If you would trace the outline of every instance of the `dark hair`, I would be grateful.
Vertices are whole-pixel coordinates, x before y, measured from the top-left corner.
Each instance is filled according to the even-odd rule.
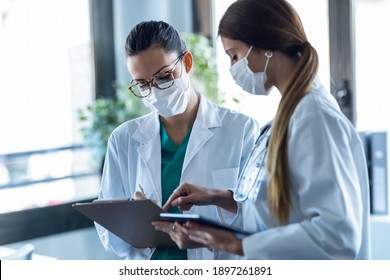
[[[272,126],[272,130],[268,150],[267,165],[269,176],[267,191],[269,209],[272,217],[276,218],[281,225],[288,222],[291,204],[290,191],[290,184],[288,168],[288,149],[287,142],[289,120],[297,105],[309,90],[317,72],[318,66],[318,54],[308,41],[301,21],[297,13],[287,1],[283,0],[238,0],[229,7],[221,19],[218,32],[220,36],[235,40],[241,41],[256,48],[282,52],[295,61],[295,68],[290,76],[278,107]]]
[[[300,52],[304,49],[307,44],[307,39],[299,17],[290,5],[285,0],[240,0],[232,4],[225,13],[220,22],[218,33],[221,36],[241,41],[256,48],[281,51],[290,57],[297,58]]]
[[[167,53],[176,52],[180,54],[186,51],[187,47],[185,43],[181,38],[177,30],[173,27],[167,23],[162,21],[143,21],[138,24],[131,30],[126,39],[125,50],[127,56],[132,56],[137,54],[143,51],[155,46],[163,48]]]

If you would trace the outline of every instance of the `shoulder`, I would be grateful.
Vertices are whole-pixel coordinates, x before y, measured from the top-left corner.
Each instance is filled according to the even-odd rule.
[[[356,132],[352,124],[341,111],[334,97],[321,85],[318,84],[313,86],[306,96],[300,101],[291,117],[289,125],[290,134],[294,132],[301,131],[302,129],[313,130],[321,130],[331,134],[338,133],[347,134],[349,138],[356,138]]]
[[[239,128],[235,126],[246,125],[250,125],[254,127],[258,128],[258,124],[256,120],[247,115],[222,106],[220,105],[215,105],[214,103],[214,105],[223,124],[226,125],[226,124],[235,125],[234,129],[235,128]]]
[[[113,130],[110,136],[110,139],[114,138],[117,139],[121,139],[125,138],[132,137],[139,127],[146,121],[150,119],[155,117],[155,113],[151,112],[147,114],[134,119],[129,120],[121,124]]]
[[[304,96],[297,106],[291,118],[295,121],[301,121],[318,116],[324,115],[331,115],[337,118],[341,116],[341,112],[337,103],[334,97],[321,85],[321,86],[312,87],[310,91]]]
[[[252,118],[242,113],[240,113],[220,105],[217,105],[213,103],[204,96],[200,96],[201,100],[196,119],[198,123],[205,127],[212,128],[216,131],[227,131],[225,132],[235,131],[239,134],[246,133],[250,130],[258,130],[258,126],[256,121]]]
[[[308,93],[304,96],[295,109],[291,119],[294,123],[305,122],[310,122],[310,120],[326,119],[328,120],[335,119],[342,120],[346,119],[339,107],[334,97],[321,85],[316,84],[312,87]]]

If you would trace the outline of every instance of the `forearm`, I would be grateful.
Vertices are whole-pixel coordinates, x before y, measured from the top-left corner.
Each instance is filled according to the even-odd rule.
[[[238,208],[236,202],[233,198],[233,192],[229,190],[213,189],[212,188],[211,193],[212,204],[219,207],[231,212],[236,213]]]
[[[229,244],[225,244],[226,247],[224,251],[229,252],[233,254],[234,254],[242,256],[244,255],[243,252],[242,240],[236,239],[232,242],[227,243]]]
[[[242,256],[244,255],[243,251],[243,247],[242,240],[237,238],[230,232],[226,233],[223,235],[214,236],[215,243],[210,246],[216,249],[233,254],[237,255]]]

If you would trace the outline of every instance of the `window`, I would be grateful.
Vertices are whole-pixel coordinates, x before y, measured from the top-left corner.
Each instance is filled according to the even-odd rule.
[[[68,202],[96,196],[98,189],[98,175],[89,163],[90,157],[88,150],[82,148],[82,137],[79,132],[77,109],[83,108],[94,100],[90,29],[88,0],[38,0],[34,1],[22,0],[5,0],[0,2],[0,93],[0,213],[10,212]]]
[[[390,96],[389,85],[387,84],[390,73],[389,62],[390,64],[390,54],[388,50],[390,47],[390,19],[389,15],[390,7],[390,0],[357,0],[356,4],[356,93],[357,127],[359,131],[372,130],[390,130],[390,112],[389,108],[390,100]]]

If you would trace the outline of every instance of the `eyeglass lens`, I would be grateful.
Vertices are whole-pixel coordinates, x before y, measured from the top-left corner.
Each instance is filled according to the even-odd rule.
[[[172,73],[164,73],[164,75],[154,77],[149,83],[147,82],[140,82],[130,87],[130,88],[133,93],[134,94],[139,97],[145,97],[149,95],[151,90],[151,87],[154,86],[160,89],[166,89],[170,87],[174,84],[174,77]],[[150,87],[149,85],[150,82]]]
[[[160,89],[166,89],[170,87],[174,84],[174,80],[175,78],[173,74],[174,71],[177,65],[180,60],[181,56],[180,56],[173,62],[175,62],[174,66],[171,70],[164,72],[160,73],[153,77],[151,81],[140,82],[132,84],[129,88],[133,93],[135,95],[139,97],[145,97],[149,95],[153,86]]]

